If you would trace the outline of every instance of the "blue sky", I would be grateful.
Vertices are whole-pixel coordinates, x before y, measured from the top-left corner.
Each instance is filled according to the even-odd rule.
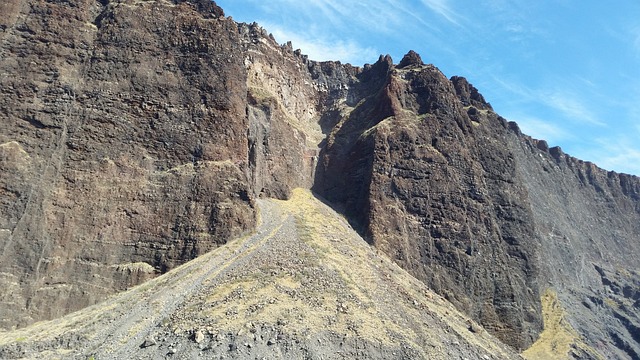
[[[417,51],[426,63],[433,63],[448,77],[455,75],[463,76],[476,86],[499,114],[518,123],[525,133],[563,148],[565,152],[581,159],[591,161],[606,169],[640,175],[640,0],[594,1],[562,0],[480,0],[366,0],[216,0],[228,16],[243,22],[257,22],[273,34],[280,43],[288,41],[315,60],[338,60],[359,66],[375,62],[380,54],[390,54],[396,63],[411,49]]]

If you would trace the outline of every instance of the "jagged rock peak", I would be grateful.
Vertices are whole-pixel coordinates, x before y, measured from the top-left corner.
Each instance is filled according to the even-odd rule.
[[[468,82],[466,78],[458,76],[453,76],[450,80],[454,87],[457,95],[464,106],[474,106],[479,109],[484,110],[493,110],[490,104],[486,102],[483,96],[479,93],[478,89]]]
[[[413,66],[421,66],[425,65],[420,56],[420,55],[413,50],[410,50],[402,59],[398,65],[397,68],[401,69],[406,67]]]
[[[173,4],[178,4],[186,2],[194,5],[197,10],[206,18],[214,18],[223,17],[224,13],[223,9],[216,4],[215,1],[207,0],[173,0]]]
[[[386,55],[380,55],[378,60],[377,63],[387,63],[390,68],[393,64],[393,60],[392,57],[388,54]]]

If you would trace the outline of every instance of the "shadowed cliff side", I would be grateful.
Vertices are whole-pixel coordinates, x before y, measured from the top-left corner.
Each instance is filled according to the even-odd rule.
[[[537,260],[539,243],[536,237],[527,192],[516,172],[516,164],[504,138],[508,131],[505,121],[492,113],[491,107],[477,94],[463,103],[457,95],[470,87],[463,78],[450,83],[433,65],[424,65],[417,54],[411,53],[395,67],[389,57],[382,58],[359,75],[360,82],[351,89],[365,88],[369,90],[350,112],[339,120],[329,136],[314,189],[341,208],[372,244],[392,257],[396,262],[472,316],[502,340],[519,349],[525,348],[535,340],[542,326],[537,282],[538,278]]]

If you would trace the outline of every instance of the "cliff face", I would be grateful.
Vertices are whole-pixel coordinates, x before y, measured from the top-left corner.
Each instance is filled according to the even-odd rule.
[[[535,224],[541,242],[540,261],[541,272],[544,276],[541,285],[557,291],[569,323],[607,358],[640,358],[640,285],[638,278],[640,242],[638,237],[640,233],[639,211],[640,187],[637,177],[605,171],[588,162],[584,162],[565,154],[557,147],[549,149],[545,142],[531,139],[525,136],[512,135],[508,141],[516,151],[518,166],[517,170],[521,175],[528,190]]]
[[[223,12],[211,2],[78,1],[15,1],[3,2],[0,64],[1,113],[0,134],[0,246],[0,285],[3,289],[0,322],[2,327],[20,326],[36,320],[52,318],[99,301],[107,295],[150,278],[254,228],[255,224],[254,192],[284,198],[292,187],[308,184],[312,172],[305,156],[305,136],[287,121],[282,107],[250,92],[245,54],[252,43],[238,31],[237,23],[221,17]],[[248,93],[253,111],[247,116]]]
[[[210,1],[62,0],[10,0],[0,4],[0,129],[0,287],[0,327],[10,328],[60,316],[153,277],[256,228],[256,197],[288,198],[293,187],[311,188],[344,215],[367,241],[509,345],[521,350],[533,344],[543,329],[543,309],[552,290],[572,332],[578,334],[563,355],[636,358],[640,353],[638,260],[640,225],[640,181],[636,177],[604,171],[521,134],[516,125],[498,116],[474,86],[461,77],[448,78],[411,51],[396,66],[388,55],[361,68],[334,62],[314,63],[288,45],[279,46],[260,26],[235,23]]]
[[[408,54],[396,68],[388,56],[362,72],[353,86],[356,105],[347,116],[342,117],[329,136],[315,189],[329,200],[345,207],[344,211],[374,245],[481,323],[504,341],[518,348],[525,348],[534,341],[542,326],[539,302],[537,256],[539,247],[526,188],[516,171],[515,156],[506,143],[507,123],[492,112],[490,107],[480,96],[470,97],[470,91],[478,92],[462,78],[448,80],[433,66],[423,64],[416,54]]]

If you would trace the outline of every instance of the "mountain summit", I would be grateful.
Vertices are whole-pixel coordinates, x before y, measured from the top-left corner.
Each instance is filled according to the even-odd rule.
[[[203,0],[10,0],[0,3],[0,286],[1,353],[5,358],[71,351],[81,356],[105,357],[127,349],[143,356],[178,356],[177,344],[190,348],[185,354],[197,354],[212,341],[236,354],[274,356],[336,356],[340,350],[362,358],[450,356],[518,358],[517,351],[530,358],[638,358],[640,354],[639,316],[640,184],[638,177],[606,171],[522,134],[517,125],[500,117],[472,84],[462,77],[449,78],[411,51],[396,65],[389,55],[361,67],[335,62],[314,62],[288,44],[280,45],[260,25],[235,23],[215,3]],[[296,188],[311,190],[341,214],[368,245],[358,242],[347,226],[333,230],[334,215],[305,216],[305,205],[314,204],[313,214],[330,211]],[[275,241],[259,231],[270,221],[282,225]],[[297,210],[271,199],[292,198]],[[270,349],[271,336],[290,345]],[[153,315],[156,304],[165,318]]]

